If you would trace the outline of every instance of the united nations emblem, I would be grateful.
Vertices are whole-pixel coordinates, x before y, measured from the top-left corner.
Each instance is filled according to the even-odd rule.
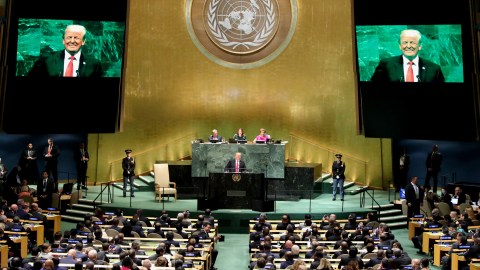
[[[207,19],[204,21],[208,36],[220,48],[235,54],[245,54],[254,52],[262,48],[269,43],[274,36],[278,28],[279,21],[278,6],[276,0],[245,0],[231,1],[211,0],[205,2],[204,14]]]
[[[241,175],[239,174],[232,174],[232,180],[235,182],[239,182],[241,179]]]
[[[256,67],[268,62],[278,56],[288,44],[294,32],[296,21],[296,0],[187,0],[187,24],[190,35],[199,49],[212,60],[229,67],[244,68]]]

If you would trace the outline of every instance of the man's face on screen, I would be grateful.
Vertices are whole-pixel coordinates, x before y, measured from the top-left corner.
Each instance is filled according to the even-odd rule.
[[[85,43],[84,38],[84,34],[80,32],[67,30],[65,34],[63,41],[64,46],[65,44],[65,49],[69,52],[73,54],[79,51],[81,48]]]
[[[419,39],[418,36],[408,35],[402,35],[400,39],[400,49],[405,57],[411,60],[415,58],[422,47],[419,43]]]

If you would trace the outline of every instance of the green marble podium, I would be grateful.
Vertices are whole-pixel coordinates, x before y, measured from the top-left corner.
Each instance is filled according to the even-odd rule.
[[[224,173],[224,168],[228,161],[233,158],[236,152],[242,153],[242,159],[246,164],[247,171],[253,173],[262,173],[268,178],[284,179],[285,175],[285,144],[240,144],[218,143],[192,143],[192,177],[208,177],[210,173]]]

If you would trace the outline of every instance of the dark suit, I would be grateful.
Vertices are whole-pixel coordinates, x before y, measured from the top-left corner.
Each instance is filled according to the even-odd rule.
[[[400,55],[380,60],[380,62],[376,68],[371,80],[375,82],[404,82],[405,78],[403,64],[403,57]],[[423,58],[419,57],[419,67],[418,82],[444,82],[445,78],[439,65],[432,62]]]
[[[466,195],[462,193],[461,192],[459,196],[454,195],[453,197],[452,195],[452,199],[458,199],[458,203],[457,201],[456,205],[459,205],[466,202]]]
[[[408,174],[410,162],[410,158],[409,155],[405,154],[401,154],[395,162],[394,168],[396,169],[396,172],[394,180],[395,188],[396,192],[399,192],[401,188],[405,188],[407,184],[408,180]],[[401,161],[403,161],[403,165],[400,165]]]
[[[20,164],[22,168],[22,173],[23,177],[27,180],[29,184],[33,184],[37,183],[39,174],[37,163],[36,158],[37,160],[37,153],[35,149],[31,149],[27,148],[22,152],[22,156]]]
[[[438,152],[432,152],[428,153],[426,160],[426,165],[427,171],[425,179],[425,183],[424,186],[426,187],[430,187],[430,178],[433,178],[433,192],[436,193],[437,191],[438,179],[438,175],[442,161],[443,157],[441,153],[437,151]]]
[[[37,187],[37,194],[39,207],[45,210],[49,207],[51,207],[52,201],[52,196],[55,185],[52,179],[48,178],[46,186],[44,185],[44,181],[43,179],[38,182]],[[55,206],[53,207],[57,207],[59,206]]]
[[[65,50],[57,51],[45,56],[41,56],[34,64],[32,68],[29,73],[29,76],[42,77],[63,77],[64,68]],[[80,56],[79,65],[77,73],[77,77],[103,77],[103,69],[99,60],[82,52]]]
[[[236,170],[236,160],[234,159],[231,160],[230,159],[225,167],[225,172],[235,172]],[[245,162],[242,160],[240,160],[239,163],[239,172],[245,172],[246,168]]]
[[[77,189],[81,189],[81,186],[86,186],[86,181],[88,165],[89,154],[87,150],[85,149],[78,149],[74,151],[74,160],[76,164],[77,174]],[[85,158],[86,160],[83,159]]]
[[[405,191],[405,195],[407,204],[407,206],[409,202],[411,205],[408,209],[408,218],[414,217],[413,216],[413,215],[418,214],[420,214],[420,204],[423,200],[423,190],[417,184],[418,192],[418,199],[416,194],[415,189],[412,183],[409,183],[406,187]]]
[[[58,146],[55,144],[53,144],[49,154],[52,156],[46,156],[49,152],[49,147],[50,145],[45,146],[43,152],[43,154],[45,162],[45,169],[49,174],[49,175],[53,177],[54,183],[54,188],[57,189],[58,187],[58,158],[60,154],[60,150]]]

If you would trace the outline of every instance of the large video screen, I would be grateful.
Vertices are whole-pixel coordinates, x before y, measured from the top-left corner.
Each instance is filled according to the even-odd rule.
[[[358,87],[358,114],[362,132],[366,137],[450,140],[475,140],[477,136],[475,98],[477,94],[474,77],[475,71],[473,59],[475,39],[472,34],[471,5],[468,0],[451,5],[433,0],[417,1],[413,13],[406,12],[403,8],[392,6],[388,1],[372,0],[355,0],[354,5],[354,34],[356,54],[356,67]]]
[[[6,66],[2,69],[5,81],[2,121],[2,130],[8,133],[112,133],[118,130],[121,109],[122,85],[126,38],[128,0],[87,0],[71,9],[61,0],[40,1],[16,0],[7,2],[8,32],[8,41],[6,49]]]

